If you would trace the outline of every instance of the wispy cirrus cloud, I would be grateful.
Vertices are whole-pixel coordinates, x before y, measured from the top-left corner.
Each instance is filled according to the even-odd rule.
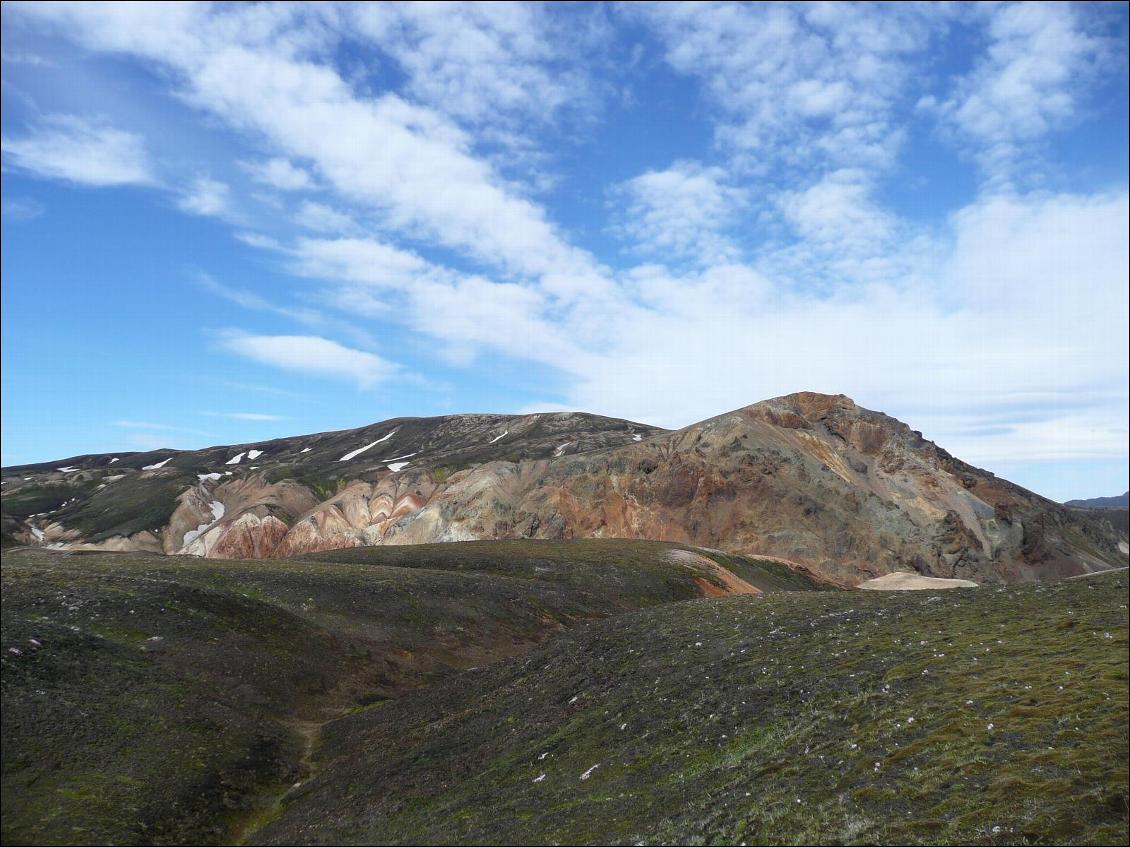
[[[44,118],[27,133],[19,136],[4,135],[1,142],[5,166],[46,178],[95,187],[132,186],[153,186],[157,181],[144,140],[137,134],[115,128],[103,120],[71,115],[56,114]]]
[[[245,358],[280,369],[301,374],[335,378],[353,382],[360,388],[372,388],[390,379],[399,372],[398,366],[374,353],[347,347],[329,339],[316,336],[274,335],[255,335],[229,329],[218,336],[218,346]]]

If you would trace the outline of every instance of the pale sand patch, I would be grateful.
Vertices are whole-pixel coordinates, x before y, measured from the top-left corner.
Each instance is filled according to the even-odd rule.
[[[866,581],[858,585],[858,589],[888,591],[942,589],[978,587],[978,583],[968,580],[925,577],[919,574],[906,572],[894,572],[877,578]]]

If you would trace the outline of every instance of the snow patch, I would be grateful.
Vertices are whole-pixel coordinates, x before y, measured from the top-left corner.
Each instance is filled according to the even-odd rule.
[[[309,452],[313,448],[308,447],[304,447],[300,452],[301,453],[305,453]]]
[[[152,464],[147,466],[143,466],[142,470],[148,470],[159,469],[163,467],[171,460],[172,456],[162,461],[157,463]]]
[[[386,441],[392,437],[398,430],[398,427],[380,438],[365,446],[350,452],[341,457],[338,461],[348,461],[377,445]]]
[[[508,435],[508,429],[501,434],[497,436],[491,440],[488,444],[492,444],[498,441],[507,435]]]
[[[247,450],[247,456],[248,460],[253,460],[257,458],[262,455],[264,451],[258,450]]]
[[[640,434],[633,434],[632,438],[634,442],[638,442],[642,440],[642,435]]]
[[[213,480],[213,481],[221,479],[222,476],[223,475],[217,472],[212,473],[198,474],[198,479],[202,482],[208,480]]]
[[[214,500],[208,505],[213,515],[213,521],[200,524],[194,530],[190,530],[186,532],[182,540],[182,549],[187,547],[198,538],[224,516],[225,512],[225,507],[220,501]]]
[[[73,472],[80,469],[74,467],[66,466],[57,468],[57,471],[64,472],[64,473]]]
[[[36,527],[30,527],[30,531],[37,541],[42,542],[45,537],[45,533],[40,529]]]
[[[553,456],[555,457],[559,457],[563,455],[565,450],[569,445],[570,441],[566,443],[558,446],[554,451]]]
[[[109,464],[112,464],[120,460],[118,457],[115,457],[110,460]]]
[[[397,462],[387,463],[387,467],[394,472],[398,472],[411,463],[404,461],[402,462]]]
[[[211,524],[209,523],[203,523],[193,530],[190,530],[186,532],[182,540],[182,549],[186,547],[198,538]]]
[[[225,464],[230,465],[238,465],[243,458],[245,453],[241,452],[236,455],[227,461]]]

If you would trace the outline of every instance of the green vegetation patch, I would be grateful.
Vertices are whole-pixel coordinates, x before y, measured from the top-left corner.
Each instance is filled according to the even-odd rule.
[[[323,731],[316,778],[290,797],[285,812],[254,837],[265,843],[571,843],[1127,843],[1127,578],[1124,572],[1050,584],[937,592],[858,592],[782,593],[677,603],[619,616],[563,635],[522,658],[458,677],[373,710],[332,721]]]

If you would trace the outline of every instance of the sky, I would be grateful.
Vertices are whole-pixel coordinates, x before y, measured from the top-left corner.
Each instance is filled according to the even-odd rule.
[[[957,456],[1056,500],[1122,493],[1128,480],[1127,4],[329,4],[2,4],[2,461],[5,466],[96,452],[200,447],[352,427],[398,416],[577,409],[674,428],[796,390],[841,393],[904,421]]]

